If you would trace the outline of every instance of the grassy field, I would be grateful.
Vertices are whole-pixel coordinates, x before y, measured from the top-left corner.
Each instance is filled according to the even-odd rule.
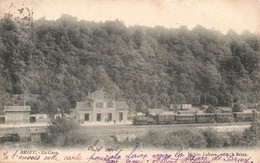
[[[207,147],[208,141],[204,139],[211,139],[217,143],[208,145],[211,146],[218,146],[219,143],[223,146],[225,142],[227,145],[231,145],[233,140],[229,139],[230,135],[225,134],[228,133],[234,133],[236,137],[240,137],[244,131],[250,127],[250,125],[246,123],[240,124],[233,124],[227,123],[225,124],[196,124],[162,125],[155,125],[141,126],[125,125],[103,126],[83,126],[80,130],[81,135],[87,135],[87,142],[84,144],[79,144],[76,146],[85,146],[99,140],[99,143],[105,146],[118,146],[123,148],[132,146],[136,144],[145,147],[155,147],[157,146],[163,148],[165,145],[167,149],[174,146],[181,146],[187,147],[191,146],[195,148]],[[23,142],[15,143],[10,142],[5,144],[0,144],[3,147],[24,148],[28,148],[31,146],[45,146],[44,142],[43,144],[29,142],[21,143]],[[125,141],[129,137],[134,141]],[[198,144],[190,143],[192,142],[198,142]],[[75,136],[78,137],[77,133]]]
[[[92,138],[100,140],[100,143],[106,145],[113,145],[125,147],[130,146],[137,144],[143,146],[149,146],[147,147],[156,146],[157,142],[161,147],[167,142],[174,143],[168,147],[176,145],[181,147],[183,141],[184,141],[185,147],[189,146],[189,141],[196,141],[200,143],[194,146],[195,148],[200,147],[206,147],[207,145],[206,140],[201,142],[197,139],[204,139],[205,135],[202,134],[202,132],[208,132],[213,135],[212,138],[212,140],[217,138],[216,143],[222,145],[226,142],[222,142],[220,139],[229,139],[227,133],[233,133],[237,136],[238,135],[242,135],[245,129],[249,129],[250,125],[234,125],[230,126],[230,124],[225,124],[227,125],[222,124],[217,126],[205,126],[201,125],[197,126],[187,125],[162,125],[140,126],[130,126],[126,127],[122,126],[98,126],[84,127],[83,129],[86,134],[90,134]],[[123,139],[128,136],[137,138],[131,142],[124,141],[118,142],[115,136],[117,135]],[[226,144],[227,143],[231,143],[232,140],[227,140]],[[193,136],[185,138],[187,134]],[[156,142],[150,146],[150,142]],[[188,140],[182,140],[182,136],[183,137]],[[161,141],[164,139],[169,139],[166,141]],[[217,144],[213,144],[212,146],[217,146]],[[213,137],[213,136],[217,135],[219,137]],[[178,141],[179,138],[179,144],[176,140]],[[184,136],[180,135],[183,134]],[[162,136],[159,135],[166,135]]]
[[[242,132],[246,129],[250,127],[250,123],[246,123],[234,124],[230,125],[230,123],[222,123],[224,124],[219,124],[215,125],[211,124],[210,125],[200,124],[188,124],[168,125],[157,125],[137,126],[130,125],[126,126],[84,126],[83,128],[85,131],[93,136],[103,137],[106,136],[111,136],[121,134],[133,134],[137,137],[143,136],[148,131],[157,131],[162,132],[171,130],[182,129],[189,129],[193,130],[195,128],[203,129],[210,128],[214,129],[220,132],[227,132],[238,131]]]

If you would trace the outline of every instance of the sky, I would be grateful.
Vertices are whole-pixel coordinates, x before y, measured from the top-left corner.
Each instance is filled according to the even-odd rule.
[[[66,14],[77,17],[80,20],[86,20],[98,22],[104,22],[107,20],[115,20],[117,19],[124,22],[128,26],[139,25],[152,27],[159,26],[163,26],[167,28],[178,28],[181,26],[187,26],[189,30],[199,25],[209,29],[217,30],[223,33],[226,33],[230,30],[240,33],[247,31],[260,34],[260,0],[0,0],[0,16],[2,16],[6,13],[10,13],[14,15],[19,15],[17,10],[23,7],[27,7],[34,12],[34,19],[38,19],[44,17],[48,20],[54,20],[59,18],[62,14]],[[25,10],[22,14],[26,14]]]

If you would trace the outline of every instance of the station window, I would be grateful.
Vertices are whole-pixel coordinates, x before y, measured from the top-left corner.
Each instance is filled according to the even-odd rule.
[[[84,117],[85,121],[89,121],[89,113],[85,113],[85,119]]]
[[[108,102],[110,103],[107,103],[107,108],[112,108],[113,107],[113,103],[112,102]]]
[[[119,112],[119,121],[122,121],[123,119],[123,112]]]
[[[95,120],[100,121],[101,121],[101,113],[97,113],[97,119]]]
[[[108,121],[112,121],[112,113],[108,113]]]
[[[96,103],[96,108],[103,108],[103,103],[99,102],[100,103]]]

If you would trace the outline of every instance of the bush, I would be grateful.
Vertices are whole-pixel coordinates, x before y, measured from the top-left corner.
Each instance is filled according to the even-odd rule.
[[[204,139],[205,139],[207,143],[207,147],[218,147],[229,146],[231,144],[230,137],[225,133],[221,133],[216,131],[212,129],[208,129],[204,131],[203,130]]]
[[[238,104],[234,104],[232,111],[235,112],[243,112],[244,109],[243,108],[241,105],[242,104],[236,103]]]
[[[185,148],[189,147],[196,148],[201,148],[206,146],[206,142],[203,137],[199,129],[179,129],[174,131],[173,131],[166,135],[166,139],[168,143],[172,146],[176,146]]]
[[[164,133],[163,133],[159,131],[149,131],[142,137],[133,143],[136,143],[134,144],[140,143],[140,145],[148,147],[154,147],[173,148],[181,148],[179,147],[186,148],[190,147],[195,148],[201,148],[206,147],[206,141],[205,141],[203,136],[200,131],[201,130],[192,129],[194,130],[186,129],[179,129]]]
[[[145,135],[138,140],[138,141],[140,144],[140,146],[147,147],[151,147],[162,146],[162,142],[160,137],[161,137],[159,133],[160,132],[155,131],[151,131],[149,130]]]
[[[244,139],[245,143],[249,146],[259,146],[260,144],[260,121],[259,119],[255,119],[251,124],[251,127],[249,129],[245,130],[244,135]]]
[[[47,139],[46,138],[46,142],[51,144],[55,146],[68,146],[83,145],[90,141],[91,140],[90,136],[87,135],[79,124],[73,120],[66,117],[57,117],[56,119],[52,119],[52,122],[49,128],[50,133]]]
[[[212,105],[208,105],[210,106],[204,111],[207,113],[215,113],[215,109]]]
[[[231,132],[227,133],[227,134],[230,139],[230,146],[241,146],[245,145],[245,143],[244,138],[242,133],[238,132],[239,133],[234,132]]]

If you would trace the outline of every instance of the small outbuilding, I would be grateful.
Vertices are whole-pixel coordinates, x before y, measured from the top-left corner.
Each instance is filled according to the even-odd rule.
[[[5,123],[8,124],[18,124],[29,123],[29,115],[31,110],[30,106],[4,106],[5,119]]]
[[[40,142],[44,140],[44,138],[45,140],[47,136],[49,132],[49,131],[48,127],[32,127],[30,128],[29,129],[30,137],[30,141],[35,142]]]

